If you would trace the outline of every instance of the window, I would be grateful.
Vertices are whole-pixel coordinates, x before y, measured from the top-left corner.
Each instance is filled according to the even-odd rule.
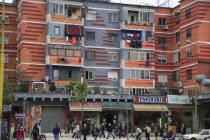
[[[179,42],[180,42],[180,32],[176,32],[176,43]]]
[[[51,44],[49,47],[49,51],[50,55],[55,56],[64,56],[77,57],[81,57],[81,46],[65,45]]]
[[[173,81],[180,81],[180,71],[178,70],[179,71],[174,71],[173,74]]]
[[[108,80],[110,80],[114,81],[118,80],[118,72],[108,72]]]
[[[118,53],[112,52],[110,53],[109,51],[108,56],[108,61],[118,61]]]
[[[86,79],[90,80],[94,80],[95,78],[95,72],[93,71],[86,71]]]
[[[159,45],[166,44],[166,40],[167,41],[165,37],[158,37],[158,43]]]
[[[159,23],[158,25],[161,26],[167,25],[166,22],[166,18],[159,18],[158,24]]]
[[[209,135],[209,131],[203,131],[201,135]]]
[[[147,59],[147,52],[143,51],[141,51],[131,50],[130,53],[130,60],[135,61],[146,61]]]
[[[86,51],[86,60],[95,60],[95,51]]]
[[[167,76],[166,74],[159,74],[158,77],[158,82],[165,83],[168,81]]]
[[[186,29],[186,37],[190,37],[191,35],[191,28],[187,28],[189,29]]]
[[[59,70],[54,70],[53,73],[54,74],[53,77],[54,80],[59,80]]]
[[[95,40],[95,32],[86,32],[86,40]]]
[[[129,89],[131,90],[130,93],[136,95],[143,95],[147,93],[148,92],[146,88],[131,88],[133,89]]]
[[[117,42],[118,40],[118,35],[116,34],[108,34],[108,41]]]
[[[8,78],[8,74],[6,73],[4,73],[4,80],[7,80]]]
[[[192,70],[191,69],[186,71],[187,75],[187,80],[191,80],[192,78]]]
[[[86,18],[88,20],[96,20],[96,12],[88,12]]]
[[[187,9],[186,12],[186,19],[191,17],[191,9]]]
[[[71,78],[72,76],[72,70],[69,70],[68,73],[68,78]]]
[[[158,63],[162,64],[166,64],[167,62],[167,56],[165,55],[158,55]]]
[[[9,17],[5,16],[5,20],[4,24],[9,24]],[[2,24],[2,16],[0,16],[0,24]]]
[[[191,50],[189,49],[187,50],[186,51],[186,58],[191,58]]]
[[[173,63],[181,62],[180,61],[180,52],[177,52],[173,53]]]
[[[9,58],[8,54],[4,54],[4,63],[8,63],[9,59]],[[1,56],[0,54],[0,58],[1,60]],[[1,62],[1,61],[0,60],[0,62]]]
[[[142,22],[149,22],[149,13],[145,12],[139,12],[139,21]]]
[[[180,12],[176,13],[175,16],[176,24],[179,24],[180,22]]]
[[[64,13],[64,5],[62,4],[55,4],[55,14],[59,14],[63,15]]]
[[[9,44],[9,36],[4,36],[4,44]],[[0,36],[0,44],[2,44],[2,36]]]
[[[131,79],[150,79],[149,73],[151,72],[148,70],[137,70],[133,69],[135,70],[131,70],[131,77],[130,75]]]
[[[59,26],[55,26],[54,29],[54,33],[55,35],[59,35],[60,33],[60,27]]]
[[[33,82],[33,89],[44,89],[45,85],[45,83],[39,82],[40,83],[36,82],[37,83]]]
[[[109,15],[109,22],[117,22],[118,21],[118,17],[117,14],[111,13]]]

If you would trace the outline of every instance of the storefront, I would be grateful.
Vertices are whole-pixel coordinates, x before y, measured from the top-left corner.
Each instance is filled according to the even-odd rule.
[[[75,124],[81,124],[81,121],[82,119],[82,124],[87,124],[87,125],[90,131],[92,129],[94,124],[95,124],[99,125],[100,121],[100,112],[102,111],[102,107],[100,102],[70,102],[69,105],[69,110],[66,110],[65,113],[66,118],[65,119],[66,124],[69,123],[72,128]],[[83,112],[83,117],[81,120],[82,112]],[[72,129],[71,128],[70,133],[72,133]]]
[[[176,132],[179,133],[180,133],[182,124],[185,124],[186,128],[186,133],[192,133],[193,129],[193,108],[194,108],[191,102],[190,101],[189,96],[168,95],[167,98],[168,98],[168,102],[167,107],[169,108],[169,112],[165,116],[166,118],[164,119],[168,120],[169,125],[175,126],[173,127],[176,128]]]
[[[149,125],[152,129],[154,126],[155,125],[163,125],[164,123],[164,112],[167,112],[168,110],[167,106],[166,105],[166,99],[168,98],[161,96],[137,96],[139,97],[134,97],[134,101],[133,105],[134,109],[134,124],[142,128],[143,128],[147,125]]]

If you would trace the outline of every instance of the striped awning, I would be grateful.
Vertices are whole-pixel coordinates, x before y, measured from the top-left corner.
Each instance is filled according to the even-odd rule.
[[[69,105],[69,110],[72,111],[83,111],[81,110],[86,111],[100,111],[100,112],[102,111],[102,107],[100,102],[82,102],[84,103],[80,102],[70,102]]]
[[[133,104],[134,110],[135,111],[168,111],[168,109],[166,105],[164,104]]]

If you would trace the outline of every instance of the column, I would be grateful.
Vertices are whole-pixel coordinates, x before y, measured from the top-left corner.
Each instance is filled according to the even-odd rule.
[[[97,112],[97,116],[96,114],[97,118],[96,122],[97,126],[100,126],[100,112]]]

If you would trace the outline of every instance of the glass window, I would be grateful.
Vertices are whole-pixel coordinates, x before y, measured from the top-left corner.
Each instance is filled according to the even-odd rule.
[[[86,51],[86,60],[95,60],[95,51]]]
[[[186,58],[191,58],[191,50],[189,49],[187,50],[186,51]]]
[[[191,80],[192,78],[192,70],[191,69],[186,71],[187,75],[187,80]]]
[[[86,79],[90,80],[94,80],[95,78],[95,72],[93,71],[86,71]]]
[[[158,37],[158,44],[163,45],[161,44],[166,44],[167,40],[165,37]]]
[[[118,72],[108,72],[108,80],[110,80],[114,81],[118,80]]]
[[[108,34],[108,41],[115,42],[119,41],[118,40],[118,35],[116,34]]]
[[[187,28],[189,29],[186,29],[186,37],[190,37],[191,35],[191,28]]]
[[[135,70],[131,70],[131,73],[130,78],[133,79],[150,79],[149,72],[151,71],[147,70],[139,70],[133,69]]]
[[[180,12],[179,12],[175,14],[176,20],[176,24],[179,24],[180,22]]]
[[[4,38],[4,44],[9,44],[9,36],[5,35]],[[0,36],[0,44],[2,44],[2,36]]]
[[[177,52],[173,53],[173,63],[181,62],[180,61],[180,52]]]
[[[174,71],[173,74],[173,81],[180,81],[180,71],[178,70],[179,71]]]
[[[176,42],[179,42],[180,40],[180,32],[176,32]]]
[[[111,13],[109,15],[109,22],[117,22],[118,21],[118,17],[117,14]]]
[[[55,4],[55,14],[59,14],[63,15],[64,13],[64,5],[62,4]]]
[[[143,51],[135,51],[131,50],[130,53],[130,60],[135,61],[146,61],[147,59],[147,52]]]
[[[95,32],[86,32],[86,40],[95,40]]]
[[[94,12],[88,12],[86,18],[88,20],[96,20],[96,13]]]
[[[33,83],[33,89],[44,89],[45,85],[44,83]]]
[[[167,25],[166,20],[166,18],[159,18],[159,23],[158,21],[159,24],[157,25],[162,26]]]
[[[186,18],[190,18],[191,16],[191,9],[187,9],[186,12]]]
[[[59,70],[54,70],[53,73],[54,73],[53,78],[55,80],[59,80]]]
[[[4,63],[8,63],[9,62],[9,58],[8,54],[4,54]],[[1,54],[0,56],[0,60],[1,60]],[[1,62],[2,61],[0,61],[0,62]]]
[[[158,82],[165,83],[168,81],[167,76],[166,74],[159,74],[158,77]]]
[[[8,78],[8,74],[6,73],[4,73],[4,80],[7,80]]]
[[[162,64],[166,64],[167,62],[167,56],[165,55],[158,55],[158,63]]]
[[[139,12],[139,17],[140,15],[139,20],[141,22],[149,22],[149,13],[145,12]]]
[[[5,20],[4,24],[9,24],[9,17],[5,16]],[[0,24],[2,24],[2,16],[0,16]]]
[[[118,53],[112,52],[111,54],[109,51],[108,56],[108,61],[118,61]]]
[[[60,33],[60,27],[59,26],[55,26],[54,29],[54,33],[55,35],[59,35]]]

